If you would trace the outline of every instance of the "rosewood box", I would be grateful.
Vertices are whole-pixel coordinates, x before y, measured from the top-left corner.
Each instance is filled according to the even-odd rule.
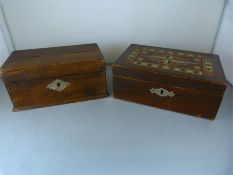
[[[86,45],[80,45],[48,48],[14,51],[9,57],[3,65],[1,69],[2,77],[14,106],[13,111],[16,111],[34,108],[81,101],[106,97],[107,95],[105,72],[105,64],[103,56],[97,44],[88,44]]]
[[[178,112],[192,115],[208,119],[215,119],[216,115],[224,94],[227,85],[223,70],[218,55],[179,50],[139,45],[132,44],[120,57],[114,65],[113,63],[113,93],[114,97],[125,100],[152,106]]]

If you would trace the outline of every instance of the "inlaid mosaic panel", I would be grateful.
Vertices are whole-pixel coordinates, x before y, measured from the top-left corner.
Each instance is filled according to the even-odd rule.
[[[126,60],[126,62],[132,64],[142,66],[150,67],[162,70],[167,70],[171,71],[185,73],[200,76],[213,76],[214,74],[214,70],[212,62],[212,60],[208,58],[206,58],[198,54],[187,53],[180,51],[169,51],[165,49],[157,49],[146,47],[142,48],[137,48],[132,51]]]

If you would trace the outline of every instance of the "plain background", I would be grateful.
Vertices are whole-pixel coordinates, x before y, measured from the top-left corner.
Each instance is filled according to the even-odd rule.
[[[227,5],[225,11],[222,22],[220,30],[218,35],[216,44],[214,52],[215,53],[220,55],[221,61],[224,68],[225,74],[228,81],[233,85],[233,0],[230,0]]]
[[[5,21],[5,17],[3,12],[3,8],[0,0],[0,66],[2,65],[8,56],[9,54],[13,49],[13,47],[9,31],[7,25]]]
[[[224,4],[226,0],[144,0],[66,0],[4,0],[3,5],[7,21],[13,40],[16,49],[23,49],[43,47],[56,46],[97,42],[102,50],[106,59],[109,63],[113,62],[131,43],[136,43],[181,49],[205,52],[210,52],[214,41]]]

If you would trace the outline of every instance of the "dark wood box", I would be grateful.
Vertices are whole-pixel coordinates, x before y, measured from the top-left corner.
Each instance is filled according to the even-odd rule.
[[[161,108],[174,111],[192,115],[208,119],[214,119],[216,115],[224,94],[227,85],[223,70],[218,56],[216,55],[164,48],[145,46],[132,44],[117,61],[113,66],[113,93],[114,97],[121,99],[143,104]]]
[[[2,77],[14,106],[13,111],[16,111],[34,108],[81,101],[95,99],[105,97],[107,96],[105,69],[105,64],[103,56],[97,44],[88,44],[86,45],[80,45],[48,48],[14,51],[3,65],[1,69]]]

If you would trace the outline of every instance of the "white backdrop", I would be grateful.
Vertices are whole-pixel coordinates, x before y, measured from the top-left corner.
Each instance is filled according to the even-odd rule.
[[[3,34],[2,30],[0,28],[0,65],[2,65],[9,53],[5,40]]]
[[[215,53],[220,55],[223,67],[224,67],[225,74],[228,81],[233,85],[233,0],[230,0],[227,5],[223,18],[222,24],[221,27],[217,40],[216,46],[214,51]]]
[[[63,45],[87,43],[97,42],[100,46],[108,62],[113,62],[130,43],[137,43],[197,51],[210,52],[213,44],[221,14],[224,4],[224,0],[143,0],[65,0],[5,0],[3,4],[6,14],[7,20],[13,40],[17,49],[22,49]]]
[[[0,2],[0,66],[2,65],[10,53],[13,49],[13,46],[11,42],[10,36],[8,32],[7,25],[6,26],[4,15],[1,4],[1,0]]]

